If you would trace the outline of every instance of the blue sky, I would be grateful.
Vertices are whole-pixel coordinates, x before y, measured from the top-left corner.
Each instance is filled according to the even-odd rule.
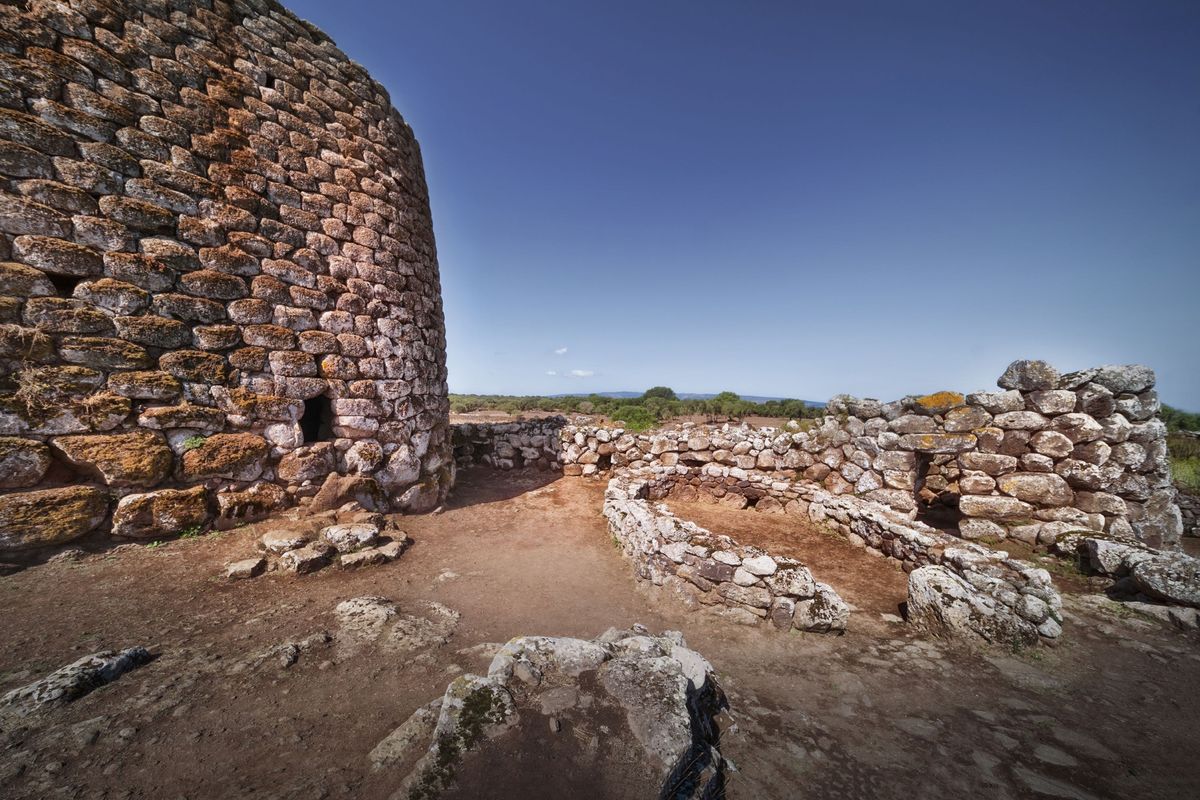
[[[803,2],[656,0],[639,2],[284,0],[297,14],[315,23],[383,83],[421,141],[429,183],[445,302],[452,392],[545,393],[637,389],[663,383],[682,391],[733,391],[821,400],[841,391],[887,399],[932,389],[987,389],[1013,358],[1045,358],[1065,370],[1105,363],[1144,362],[1156,368],[1165,401],[1200,410],[1200,2],[1138,2]]]

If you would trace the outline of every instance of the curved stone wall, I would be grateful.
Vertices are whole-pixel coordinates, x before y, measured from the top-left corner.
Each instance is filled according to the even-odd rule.
[[[376,481],[378,493],[399,510],[427,510],[443,500],[452,480],[440,281],[419,146],[382,87],[319,31],[267,0],[31,1],[0,6],[0,493],[0,551],[60,542],[104,525],[118,498],[116,533],[152,537],[207,523],[215,513],[231,520],[312,497],[332,472]]]

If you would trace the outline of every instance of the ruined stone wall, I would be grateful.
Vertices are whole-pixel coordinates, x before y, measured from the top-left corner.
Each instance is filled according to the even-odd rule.
[[[1017,361],[998,379],[1002,391],[967,394],[944,392],[890,402],[839,396],[830,401],[828,416],[795,429],[684,425],[642,433],[561,419],[456,429],[456,440],[472,442],[457,450],[461,464],[484,463],[506,469],[528,463],[561,467],[567,475],[602,474],[610,468],[682,467],[716,479],[751,505],[768,494],[754,477],[757,472],[783,481],[804,480],[834,495],[854,495],[915,516],[940,509],[962,514],[957,526],[964,538],[1012,538],[1047,546],[1063,533],[1084,528],[1137,539],[1156,547],[1176,547],[1182,532],[1182,519],[1171,477],[1153,372],[1144,366],[1102,367],[1063,376],[1044,362]]]
[[[603,510],[610,532],[634,567],[637,577],[668,588],[679,596],[689,610],[707,609],[740,624],[755,625],[766,619],[777,629],[817,632],[843,632],[851,610],[833,588],[815,580],[809,568],[794,559],[769,554],[758,548],[740,545],[728,536],[717,535],[689,521],[680,519],[655,501],[663,499],[670,487],[662,481],[632,475],[613,478],[606,491]]]
[[[113,525],[119,535],[154,536],[208,523],[214,514],[234,519],[313,496],[330,473],[364,476],[400,510],[430,509],[444,497],[452,481],[439,277],[424,175],[417,142],[380,85],[317,30],[269,0],[32,0],[0,5],[0,538],[0,551],[61,542],[105,525],[118,499]]]
[[[637,471],[648,484],[650,498],[667,497],[683,501],[709,501],[744,509],[752,497],[754,511],[803,517],[814,523],[837,531],[855,546],[884,559],[910,575],[921,568],[933,566],[948,571],[967,583],[958,591],[972,595],[977,616],[975,632],[989,641],[1016,641],[1025,643],[1056,638],[1062,633],[1061,599],[1047,571],[975,542],[966,542],[878,503],[849,494],[835,495],[805,480],[785,481],[775,474],[753,471],[744,480],[716,477],[708,470],[676,466],[647,468]]]

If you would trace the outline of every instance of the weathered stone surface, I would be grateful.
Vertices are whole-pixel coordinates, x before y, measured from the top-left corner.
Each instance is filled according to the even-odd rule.
[[[908,587],[908,617],[910,624],[935,635],[958,637],[995,644],[1032,645],[1038,641],[1038,629],[1033,625],[990,597],[976,590],[966,581],[946,568],[938,566],[924,566],[910,572]]]
[[[321,537],[335,548],[340,553],[349,553],[362,548],[371,546],[377,542],[380,531],[376,525],[365,523],[351,523],[329,526],[321,530]]]
[[[1063,478],[1053,473],[1010,473],[996,479],[997,488],[1005,494],[1040,506],[1062,506],[1070,504],[1074,498],[1074,493]]]
[[[108,485],[115,487],[151,487],[161,482],[170,474],[174,461],[172,452],[161,436],[150,432],[137,432],[56,437],[51,443],[64,459],[83,474],[98,478]]]
[[[1143,365],[1106,365],[1096,369],[1091,381],[1105,387],[1115,394],[1126,393],[1139,393],[1151,388],[1155,385],[1156,378],[1153,370]]]
[[[113,535],[128,538],[155,538],[171,536],[199,529],[206,525],[211,517],[208,505],[208,493],[203,485],[183,490],[165,489],[143,494],[131,494],[121,498],[113,514]]]
[[[1029,396],[1029,401],[1032,409],[1044,415],[1051,416],[1073,412],[1078,401],[1076,393],[1069,390],[1054,389],[1032,392]]]
[[[280,558],[280,565],[283,570],[300,574],[307,574],[320,570],[331,563],[335,551],[333,547],[320,541],[300,548],[287,551]]]
[[[287,492],[281,487],[273,483],[259,482],[247,489],[236,491],[222,491],[217,494],[218,514],[216,524],[218,528],[226,529],[265,518],[274,512],[284,509],[290,504]]]
[[[181,474],[184,480],[195,481],[217,478],[242,481],[255,480],[262,473],[269,449],[263,437],[248,433],[228,434],[222,433],[207,437],[201,445],[183,454]]]
[[[65,705],[118,678],[124,673],[150,662],[153,656],[143,647],[134,647],[121,651],[107,650],[88,655],[29,685],[12,690],[0,698],[0,710],[22,717],[59,705]]]
[[[450,684],[441,700],[424,706],[376,747],[371,759],[381,766],[416,763],[396,789],[395,796],[442,793],[462,762],[478,758],[477,752],[502,753],[543,732],[549,719],[552,731],[578,730],[596,718],[611,720],[598,748],[576,737],[556,740],[555,749],[563,763],[587,763],[602,774],[620,770],[631,797],[670,796],[678,800],[717,796],[723,786],[724,762],[718,749],[717,728],[710,716],[720,705],[706,659],[686,647],[679,635],[655,637],[632,631],[610,630],[594,641],[528,636],[510,640],[493,660],[487,676],[461,675]],[[590,770],[574,776],[570,770],[555,776],[556,793],[566,796],[584,796],[596,792]],[[526,780],[516,772],[492,773],[487,789],[500,798],[528,793]],[[579,677],[583,671],[590,676],[586,684]]]
[[[1018,459],[1012,456],[1000,454],[970,452],[959,455],[959,462],[964,469],[980,471],[993,476],[1015,471],[1019,464]]]
[[[336,453],[331,443],[319,443],[318,444],[291,452],[282,458],[277,467],[277,474],[283,481],[298,483],[308,480],[322,479],[336,469]]]
[[[926,434],[908,434],[901,437],[899,444],[902,449],[926,453],[943,454],[960,453],[973,449],[977,441],[973,434],[965,433],[930,433]]]
[[[375,479],[358,475],[344,476],[331,471],[326,477],[320,489],[309,505],[310,511],[317,512],[337,509],[349,502],[356,502],[362,507],[370,511],[384,511],[388,509],[388,497]]]
[[[1002,392],[984,392],[968,394],[965,401],[970,405],[978,406],[993,415],[1025,409],[1025,399],[1023,394],[1015,389]]]
[[[1099,423],[1087,414],[1079,413],[1068,413],[1055,418],[1052,423],[1052,428],[1056,431],[1061,433],[1076,444],[1093,441],[1100,439],[1103,435],[1103,429]]]
[[[1138,589],[1149,596],[1169,603],[1200,608],[1200,560],[1180,554],[1163,554],[1141,561],[1132,567],[1132,578]]]
[[[262,574],[265,570],[267,565],[266,559],[259,557],[253,557],[230,563],[226,567],[226,578],[233,580],[237,580],[250,579]]]
[[[78,538],[98,527],[107,518],[109,498],[107,492],[93,487],[74,486],[0,495],[0,552],[26,550],[65,543]]]
[[[995,416],[994,424],[1003,430],[1036,431],[1045,429],[1049,424],[1049,420],[1040,413],[1033,411],[1016,411],[1002,413]]]
[[[1013,497],[987,496],[978,496],[973,495],[960,497],[959,509],[966,516],[997,520],[1030,518],[1034,509],[1032,505]]]
[[[850,614],[849,607],[831,587],[823,583],[816,583],[813,598],[797,601],[793,618],[793,627],[798,630],[813,632],[840,632],[845,630]]]
[[[41,481],[51,463],[50,448],[39,442],[25,438],[2,436],[0,440],[0,488],[4,489],[25,488],[33,486]]]
[[[263,550],[275,554],[280,554],[303,547],[310,542],[309,537],[298,531],[281,528],[267,531],[259,540],[260,546]]]
[[[218,432],[225,426],[225,416],[221,411],[203,406],[187,404],[172,406],[155,406],[147,408],[138,416],[138,425],[153,430],[164,430],[183,428],[205,432]]]
[[[1060,376],[1059,372],[1045,361],[1029,360],[1018,360],[1010,364],[997,382],[1002,389],[1017,390],[1027,392],[1056,389]]]
[[[992,415],[979,406],[969,405],[955,408],[945,414],[944,429],[948,432],[971,432],[978,428],[988,426],[992,420]]]
[[[108,389],[115,394],[133,399],[162,401],[175,399],[181,394],[182,386],[178,379],[164,372],[154,371],[132,371],[111,373],[108,380]]]

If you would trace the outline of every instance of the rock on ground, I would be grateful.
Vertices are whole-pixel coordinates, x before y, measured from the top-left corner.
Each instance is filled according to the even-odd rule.
[[[914,570],[909,576],[907,609],[909,620],[914,626],[936,635],[967,638],[992,643],[1010,643],[1016,645],[1033,645],[1039,640],[1037,628],[985,594],[977,591],[965,580],[944,567],[926,566]]]
[[[453,680],[443,697],[423,706],[372,750],[368,758],[375,769],[406,773],[393,797],[435,797],[448,792],[465,797],[485,787],[488,796],[539,797],[589,796],[600,780],[621,783],[624,795],[683,798],[723,796],[726,764],[721,754],[715,717],[724,707],[724,698],[706,659],[688,648],[678,633],[650,636],[643,631],[609,631],[594,640],[530,636],[511,639],[494,658],[486,676],[464,675]]]
[[[31,684],[12,690],[0,698],[0,713],[14,713],[18,716],[25,716],[48,707],[73,701],[108,683],[112,682],[125,673],[149,662],[153,657],[145,648],[139,646],[120,651],[102,651],[84,657]]]

